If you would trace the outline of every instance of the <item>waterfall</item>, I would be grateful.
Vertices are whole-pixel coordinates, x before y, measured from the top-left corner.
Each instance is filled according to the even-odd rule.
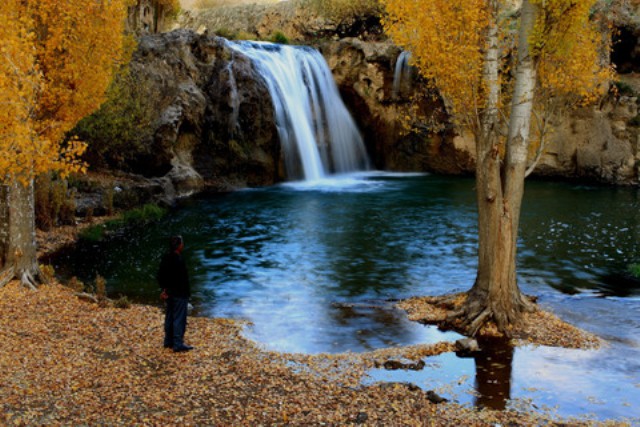
[[[250,58],[267,83],[275,111],[275,121],[285,155],[285,160],[289,176],[297,177],[301,176],[306,180],[319,180],[333,173],[343,173],[369,169],[370,165],[364,144],[356,125],[341,98],[332,75],[325,60],[317,50],[307,47],[297,47],[258,42],[238,42],[230,44],[232,48],[243,53]]]
[[[402,93],[407,93],[412,79],[414,70],[413,67],[409,65],[409,60],[412,54],[408,51],[403,51],[398,57],[396,63],[394,74],[394,77],[392,89],[392,95],[395,100],[401,97]]]

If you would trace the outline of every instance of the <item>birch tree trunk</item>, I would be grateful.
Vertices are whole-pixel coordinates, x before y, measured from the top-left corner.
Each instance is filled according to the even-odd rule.
[[[493,118],[493,106],[489,105],[483,118],[483,128],[477,143],[478,153],[476,171],[479,237],[478,270],[475,284],[469,292],[463,312],[463,325],[470,335],[474,335],[486,321],[493,320],[501,331],[506,332],[508,325],[518,323],[524,311],[530,308],[530,303],[518,288],[516,273],[516,247],[521,203],[523,195],[531,113],[536,81],[535,62],[529,51],[529,38],[535,23],[536,9],[528,0],[524,0],[522,8],[515,87],[510,118],[505,162],[501,169],[496,139],[488,130],[491,123],[497,126],[497,117]],[[498,74],[497,27],[489,31],[484,78],[488,86],[491,101]]]
[[[0,186],[0,286],[14,278],[19,278],[26,286],[35,287],[34,277],[38,271],[35,232],[34,186],[32,181],[26,186],[15,181],[11,184]]]

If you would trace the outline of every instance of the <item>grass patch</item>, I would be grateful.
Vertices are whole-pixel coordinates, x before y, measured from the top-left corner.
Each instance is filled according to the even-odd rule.
[[[117,231],[131,227],[140,227],[158,221],[166,215],[167,210],[155,204],[146,204],[140,208],[133,209],[125,212],[117,218],[108,221],[103,224],[94,225],[83,230],[79,236],[81,240],[93,242],[98,242],[103,240],[111,234]]]
[[[633,87],[626,83],[622,81],[615,81],[614,84],[619,95],[626,96],[631,96],[635,95],[635,93]]]
[[[289,44],[289,39],[283,32],[279,31],[275,31],[270,37],[270,41],[274,43],[281,44]]]
[[[627,270],[628,273],[632,276],[636,278],[640,279],[640,263],[635,263],[628,265]]]

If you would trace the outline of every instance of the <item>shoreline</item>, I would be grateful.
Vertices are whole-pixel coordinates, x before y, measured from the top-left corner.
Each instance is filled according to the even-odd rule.
[[[479,410],[451,403],[433,404],[424,390],[401,383],[379,383],[363,386],[360,381],[366,370],[386,360],[397,358],[417,359],[453,350],[453,342],[356,353],[305,355],[266,351],[242,335],[242,325],[236,321],[220,318],[190,317],[186,340],[197,349],[184,355],[162,349],[162,310],[157,307],[133,305],[128,310],[100,306],[79,300],[70,289],[60,284],[44,285],[34,293],[13,282],[0,290],[0,309],[3,315],[0,321],[0,390],[5,422],[14,425],[116,424],[162,425],[177,423],[184,425],[285,425],[336,425],[353,424],[376,425],[491,425],[500,424],[531,425],[547,424],[551,421],[547,413]],[[620,425],[620,421],[572,421],[573,425]]]

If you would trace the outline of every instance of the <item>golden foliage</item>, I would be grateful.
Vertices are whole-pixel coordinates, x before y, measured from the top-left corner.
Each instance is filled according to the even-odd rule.
[[[582,102],[593,102],[607,89],[606,83],[613,78],[613,69],[602,64],[601,58],[604,52],[609,46],[605,44],[603,35],[597,27],[597,23],[588,17],[597,0],[531,0],[540,9],[531,42],[534,52],[538,57],[538,74],[540,85],[540,93],[552,96],[578,97]]]
[[[429,83],[435,87],[446,101],[449,112],[458,123],[475,123],[485,104],[485,86],[482,74],[487,31],[490,19],[498,19],[503,60],[501,75],[502,98],[499,105],[509,105],[512,87],[513,51],[513,30],[515,15],[510,13],[508,2],[503,2],[500,13],[494,18],[488,9],[486,0],[434,0],[427,2],[396,0],[382,0],[388,14],[384,21],[385,29],[397,44],[412,53],[412,61]],[[592,101],[606,90],[606,83],[612,76],[611,68],[603,64],[600,58],[607,47],[606,42],[590,18],[590,11],[596,0],[531,0],[539,12],[530,45],[536,57],[539,83],[535,101],[542,103],[551,98],[569,96],[587,102]],[[508,119],[508,111],[504,111],[502,117]]]
[[[125,0],[99,1],[71,0],[62,2],[54,0],[5,0],[0,7],[0,19],[3,25],[0,31],[1,48],[0,81],[0,181],[15,178],[26,182],[41,173],[52,170],[60,171],[63,176],[74,171],[83,171],[84,165],[77,159],[86,147],[80,141],[72,140],[62,144],[64,136],[83,117],[91,113],[102,103],[114,69],[126,59],[131,50],[124,37],[126,10]]]
[[[382,0],[388,14],[382,24],[395,43],[412,53],[411,62],[430,83],[437,88],[449,105],[450,112],[457,115],[474,110],[476,106],[483,103],[482,86],[483,48],[485,30],[488,24],[489,14],[484,0],[434,0],[427,2],[395,0]]]

